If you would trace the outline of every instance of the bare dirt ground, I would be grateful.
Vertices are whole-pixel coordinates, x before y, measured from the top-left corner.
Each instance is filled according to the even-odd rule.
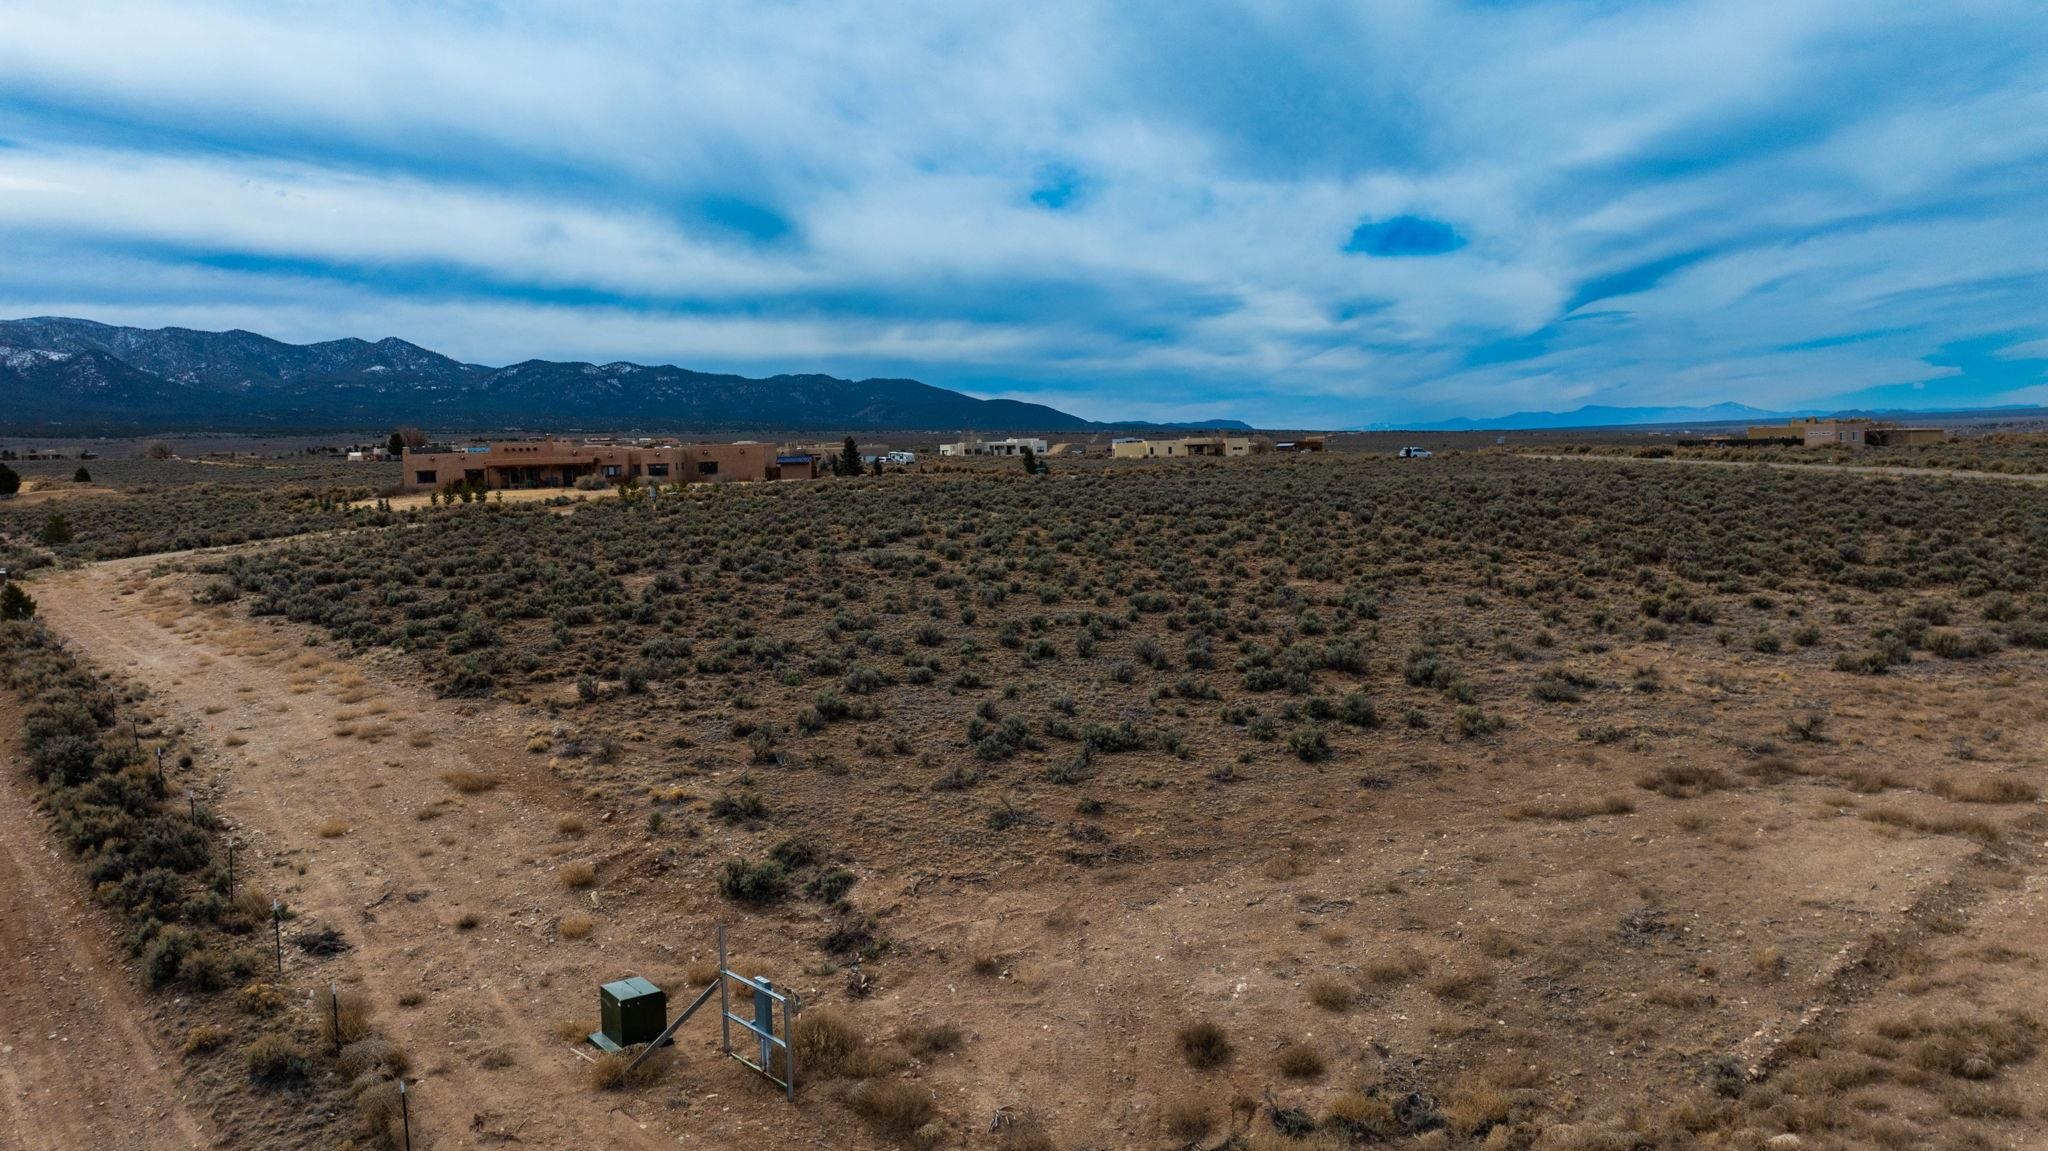
[[[1821,650],[1765,660],[1739,647],[1616,641],[1573,657],[1573,666],[1609,683],[1649,674],[1660,686],[1543,708],[1507,695],[1513,738],[1489,742],[1388,723],[1362,752],[1316,763],[1268,750],[1235,760],[1231,733],[1197,729],[1185,760],[1151,749],[1116,756],[1079,787],[1046,783],[1050,755],[1026,752],[972,792],[931,787],[970,699],[908,694],[890,717],[935,764],[875,763],[854,740],[886,733],[841,723],[813,738],[817,765],[749,763],[734,708],[691,683],[663,692],[546,701],[437,699],[403,655],[335,659],[303,629],[193,602],[197,580],[160,556],[57,573],[32,585],[46,619],[102,668],[148,686],[167,717],[202,735],[216,777],[187,781],[218,802],[242,844],[242,875],[355,945],[331,960],[287,954],[297,988],[333,979],[361,987],[422,1075],[416,1117],[438,1146],[879,1146],[838,1101],[840,1083],[808,1086],[796,1108],[713,1052],[710,1019],[683,1032],[678,1066],[651,1089],[606,1095],[580,1082],[598,982],[645,973],[683,1000],[682,967],[709,952],[715,922],[730,921],[739,953],[812,1003],[846,1009],[879,1044],[903,1028],[950,1023],[964,1033],[959,1050],[910,1057],[887,1071],[936,1095],[951,1146],[986,1147],[995,1114],[1037,1111],[1066,1146],[1175,1146],[1165,1114],[1193,1102],[1219,1118],[1264,1095],[1314,1113],[1348,1084],[1469,1101],[1512,1090],[1571,1120],[1679,1104],[1720,1054],[1822,1083],[1830,1101],[1902,1132],[1884,1145],[2034,1146],[2048,1102],[2048,1060],[2005,1067],[1994,1096],[1856,1076],[1865,1062],[1909,1056],[1915,1016],[1939,1020],[2028,1005],[2047,943],[2036,802],[1950,802],[1940,784],[2037,775],[2048,756],[2038,653],[2009,652],[1969,665],[1919,661],[1879,678],[1832,672]],[[859,904],[888,930],[872,997],[855,1002],[816,946],[832,921],[813,903],[749,912],[721,899],[710,879],[720,864],[800,833],[848,854]],[[1222,1068],[1191,1070],[1174,1031],[1198,1015],[1221,1022],[1235,1049]],[[1019,684],[1022,704],[1069,687],[1092,716],[1119,697],[1053,670]],[[705,819],[713,797],[758,789],[775,808],[758,826]],[[1689,768],[1715,769],[1717,786],[1658,791],[1640,781]],[[1275,1068],[1290,1043],[1315,1047],[1329,1069],[1285,1076]],[[813,688],[760,686],[760,713],[794,711]],[[1825,739],[1791,740],[1786,720],[1811,707],[1830,716]],[[1001,833],[986,822],[998,793],[1031,820]],[[1801,1131],[1797,1115],[1758,1104],[1760,1133]],[[1418,591],[1413,614],[1459,610],[1453,591]],[[559,751],[603,734],[619,746],[603,760]],[[1334,1007],[1312,1005],[1319,983],[1355,989]],[[465,771],[497,786],[464,792],[447,781]],[[1981,819],[1996,850],[1949,820]],[[1929,1142],[1961,1122],[1975,1143]],[[595,872],[588,888],[562,882],[578,863]],[[1385,707],[1427,696],[1387,686]],[[644,822],[659,793],[667,827]]]
[[[23,773],[10,752],[0,785],[0,890],[7,910],[0,914],[0,1146],[13,1151],[75,1151],[86,1147],[117,1151],[162,1151],[213,1146],[206,1124],[190,1112],[175,1073],[176,1056],[168,1051],[102,918],[88,911],[87,888],[74,863],[49,841],[42,817],[32,808]],[[0,700],[0,729],[14,730],[20,705],[10,697]]]
[[[240,868],[247,882],[284,898],[307,924],[334,925],[355,945],[351,952],[326,961],[287,952],[297,982],[358,984],[377,1002],[380,1023],[410,1052],[427,1082],[414,1094],[416,1130],[435,1135],[438,1147],[469,1146],[520,1133],[534,1146],[672,1146],[673,1137],[643,1104],[593,1095],[579,1084],[583,1056],[551,1030],[566,998],[594,1018],[596,985],[629,972],[592,949],[570,980],[533,962],[563,909],[600,900],[561,891],[543,851],[570,801],[512,752],[512,734],[453,705],[390,684],[371,689],[353,671],[297,645],[298,637],[202,617],[177,630],[160,626],[122,586],[151,560],[92,567],[36,586],[45,618],[104,668],[152,685],[167,712],[235,751],[220,785],[221,809],[241,843]],[[458,769],[490,774],[508,784],[486,793],[462,797],[440,779]],[[391,732],[374,742],[332,734],[347,713]],[[345,820],[346,833],[322,839],[321,823]],[[474,930],[457,931],[464,910],[483,913]],[[418,1008],[396,1005],[406,991],[425,994]],[[68,1080],[68,1059],[44,1064]]]

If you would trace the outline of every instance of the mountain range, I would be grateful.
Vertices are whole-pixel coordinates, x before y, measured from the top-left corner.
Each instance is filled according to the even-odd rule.
[[[372,342],[350,338],[296,346],[244,330],[141,329],[57,316],[0,321],[0,426],[18,432],[104,434],[186,431],[303,430],[417,425],[441,430],[552,429],[827,430],[976,430],[1087,431],[1106,427],[1048,406],[1004,399],[980,399],[909,379],[842,379],[820,374],[781,375],[760,379],[659,365],[529,360],[501,367],[464,363],[394,337]]]

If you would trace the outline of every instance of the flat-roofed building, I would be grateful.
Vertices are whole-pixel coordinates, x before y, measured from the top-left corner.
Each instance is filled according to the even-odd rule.
[[[947,457],[985,456],[1011,457],[1021,456],[1027,448],[1035,455],[1045,455],[1048,450],[1048,442],[1042,438],[1015,437],[999,440],[978,440],[939,445],[939,455]]]
[[[1251,441],[1249,437],[1199,436],[1168,439],[1124,438],[1112,441],[1111,455],[1119,459],[1211,457],[1245,456],[1251,454]]]
[[[539,440],[495,441],[458,447],[435,445],[403,452],[402,483],[408,490],[426,490],[461,483],[489,490],[516,488],[569,488],[588,476],[611,484],[635,480],[653,483],[710,482],[768,479],[773,448],[763,443],[680,443],[648,445],[586,442],[549,438]]]

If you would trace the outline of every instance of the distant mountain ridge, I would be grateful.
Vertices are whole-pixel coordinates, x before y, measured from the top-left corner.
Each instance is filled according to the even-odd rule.
[[[1669,424],[1731,422],[1760,422],[1824,414],[1820,410],[1772,411],[1738,403],[1726,402],[1705,406],[1627,407],[1588,405],[1567,412],[1525,411],[1499,417],[1462,417],[1408,425],[1402,430],[1452,431],[1554,429]]]
[[[763,379],[625,362],[600,364],[530,360],[498,368],[464,363],[400,339],[343,339],[296,346],[243,330],[139,329],[59,316],[0,321],[0,425],[18,431],[85,433],[272,430],[416,425],[453,430],[540,427],[575,429],[665,428],[716,431],[776,429],[1091,431],[1125,424],[1098,424],[1044,405],[1005,399],[979,399],[909,379],[847,380],[820,374],[780,375]]]

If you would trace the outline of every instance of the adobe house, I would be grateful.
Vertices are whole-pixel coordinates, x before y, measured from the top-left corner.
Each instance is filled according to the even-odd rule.
[[[652,483],[706,482],[768,479],[772,448],[762,443],[641,445],[581,442],[551,438],[539,440],[497,441],[460,447],[437,445],[403,452],[401,483],[411,492],[433,489],[452,483],[470,483],[490,490],[520,488],[568,488],[584,477],[595,477],[610,484],[640,479]]]
[[[1945,443],[1949,437],[1947,430],[1930,427],[1899,427],[1878,423],[1867,418],[1835,419],[1808,418],[1784,424],[1749,426],[1746,437],[1751,440],[1793,440],[1808,447],[1825,446],[1924,446]]]
[[[1173,439],[1122,438],[1112,441],[1112,455],[1117,459],[1245,456],[1251,454],[1251,439],[1246,437],[1205,436]]]

